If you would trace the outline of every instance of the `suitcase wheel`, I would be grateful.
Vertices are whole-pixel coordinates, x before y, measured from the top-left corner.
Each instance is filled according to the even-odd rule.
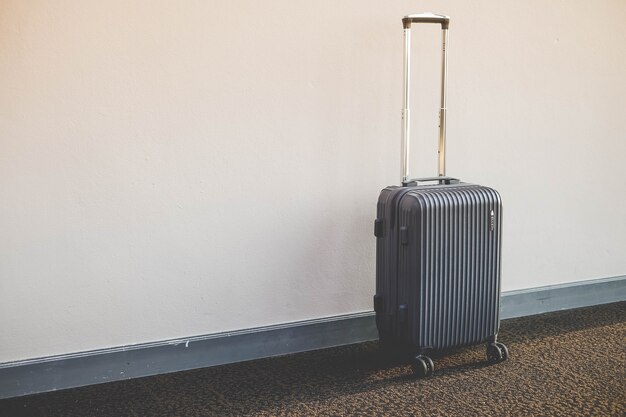
[[[502,353],[502,361],[506,361],[509,357],[507,346],[500,342],[496,342],[496,344],[500,349]]]
[[[416,377],[422,377],[431,376],[434,371],[434,364],[431,358],[427,356],[423,355],[418,355],[412,360],[412,365],[413,375]]]
[[[509,355],[507,347],[503,343],[497,342],[487,344],[487,358],[489,362],[494,363],[498,363],[507,360]]]

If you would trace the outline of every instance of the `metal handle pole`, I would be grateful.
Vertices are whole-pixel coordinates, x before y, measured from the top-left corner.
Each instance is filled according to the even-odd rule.
[[[439,176],[445,176],[446,116],[446,94],[447,72],[447,50],[448,38],[449,16],[433,14],[434,13],[424,13],[420,14],[407,15],[402,19],[404,31],[404,76],[403,93],[401,153],[402,167],[402,184],[409,182],[409,157],[410,125],[409,95],[410,71],[411,23],[436,23],[441,24],[442,30],[442,67],[441,90],[440,120],[439,124],[438,171]]]
[[[409,180],[409,145],[410,123],[409,98],[410,72],[410,58],[411,36],[411,28],[405,26],[404,31],[404,65],[403,98],[402,121],[402,144],[401,148],[402,168],[402,182]]]
[[[448,29],[444,28],[442,31],[442,66],[441,89],[441,98],[439,132],[439,147],[438,176],[445,176],[445,149],[446,141],[445,143],[446,135],[446,94],[447,72],[447,55],[448,33]]]

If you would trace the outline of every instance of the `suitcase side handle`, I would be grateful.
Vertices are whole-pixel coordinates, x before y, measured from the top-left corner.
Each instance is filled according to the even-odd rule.
[[[409,96],[410,68],[411,23],[439,23],[442,27],[442,64],[441,87],[441,102],[439,114],[439,136],[438,159],[438,176],[445,176],[446,114],[447,55],[448,33],[449,24],[450,20],[449,16],[441,15],[430,13],[406,15],[402,20],[404,29],[404,62],[403,93],[402,126],[401,148],[402,158],[402,181],[403,183],[409,180],[409,146],[410,124]]]
[[[435,14],[430,12],[424,13],[407,15],[402,19],[404,28],[410,28],[411,23],[438,23],[442,25],[442,29],[448,29],[449,25],[450,17],[446,15]]]

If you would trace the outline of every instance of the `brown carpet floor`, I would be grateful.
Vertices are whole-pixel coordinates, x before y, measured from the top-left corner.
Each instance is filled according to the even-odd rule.
[[[506,363],[487,365],[483,346],[457,350],[435,358],[435,376],[421,380],[411,379],[409,365],[381,360],[376,342],[355,345],[250,362],[92,386],[0,401],[0,416],[175,416],[270,415],[378,416],[382,415],[499,416],[572,416],[577,415],[626,416],[626,302],[503,321],[499,339],[509,346],[510,358]]]

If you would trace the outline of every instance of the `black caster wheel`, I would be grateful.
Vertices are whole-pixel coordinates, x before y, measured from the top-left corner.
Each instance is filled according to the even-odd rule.
[[[434,364],[431,358],[427,356],[423,355],[422,355],[424,359],[426,362],[428,370],[427,376],[432,376],[434,372]]]
[[[431,376],[434,371],[434,364],[431,358],[427,356],[423,355],[418,355],[413,359],[412,368],[414,377],[422,377]]]
[[[507,346],[500,342],[496,342],[496,345],[499,347],[502,354],[502,361],[506,361],[509,357]]]
[[[504,355],[502,350],[498,345],[497,343],[489,343],[487,346],[487,358],[490,363],[498,363],[504,360]]]

